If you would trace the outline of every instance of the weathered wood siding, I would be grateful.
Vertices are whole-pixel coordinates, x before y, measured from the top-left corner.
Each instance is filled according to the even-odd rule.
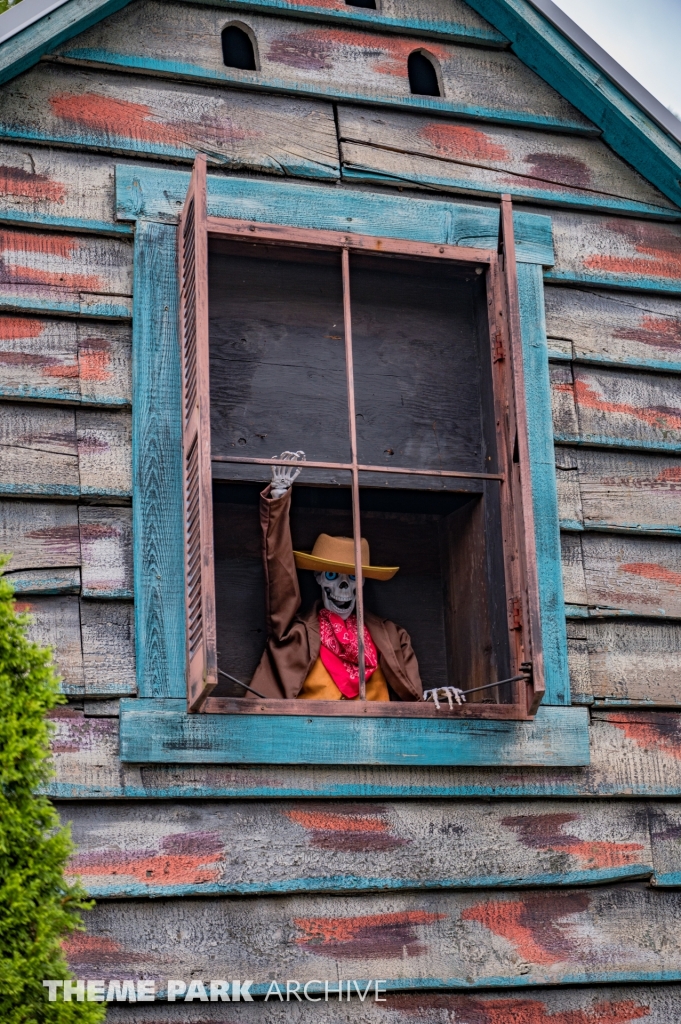
[[[681,211],[604,143],[593,124],[511,53],[503,36],[460,0],[386,0],[377,12],[335,1],[244,0],[240,4],[137,0],[56,49],[37,66],[0,87],[0,551],[12,554],[7,571],[35,639],[52,645],[69,704],[54,713],[55,776],[49,787],[77,841],[71,868],[99,900],[85,934],[72,937],[68,956],[81,977],[179,977],[247,976],[264,992],[274,969],[299,979],[384,977],[389,1001],[230,1005],[229,1021],[407,1022],[481,1024],[667,1024],[681,1017],[681,952],[678,933],[681,835]],[[197,152],[206,153],[214,175],[247,175],[254,217],[279,219],[255,193],[270,176],[317,180],[312,207],[352,190],[357,224],[389,196],[430,196],[441,208],[448,242],[495,245],[464,217],[451,224],[445,206],[453,193],[489,208],[507,191],[518,207],[551,216],[556,263],[544,273],[572,701],[589,714],[590,765],[482,768],[130,763],[119,758],[118,698],[136,696],[132,516],[133,237],[137,215],[174,224],[183,200],[163,179],[169,167],[186,171]],[[200,1024],[227,1019],[219,1003],[112,1007],[113,1024]],[[248,26],[257,41],[257,73],[223,66],[219,32],[232,21]],[[440,62],[443,97],[410,96],[406,56],[423,47]],[[165,589],[163,550],[141,552]],[[160,410],[136,410],[140,444]],[[416,214],[395,221],[395,231],[419,238]],[[125,196],[117,209],[116,163]],[[521,261],[536,244],[519,239]]]

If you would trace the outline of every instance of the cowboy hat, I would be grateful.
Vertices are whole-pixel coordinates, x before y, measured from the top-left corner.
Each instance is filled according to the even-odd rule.
[[[318,571],[332,571],[353,575],[355,570],[354,539],[345,537],[333,537],[321,533],[315,542],[312,553],[293,551],[297,568]],[[371,566],[368,542],[362,537],[361,542],[362,572],[364,577],[380,580],[390,580],[397,572],[399,567],[387,567]]]

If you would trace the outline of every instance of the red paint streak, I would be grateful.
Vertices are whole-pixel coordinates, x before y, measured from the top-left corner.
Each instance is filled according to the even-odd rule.
[[[526,155],[524,162],[530,165],[531,177],[544,180],[547,184],[553,182],[562,186],[581,188],[589,187],[591,183],[591,175],[589,167],[582,161],[575,157],[567,155],[559,155],[540,152]]]
[[[0,340],[16,340],[28,338],[38,338],[47,325],[43,321],[31,319],[12,317],[0,317]]]
[[[33,252],[46,254],[65,259],[71,259],[74,253],[79,247],[79,239],[72,236],[65,236],[0,230],[0,250],[7,252]]]
[[[359,60],[369,62],[371,70],[378,74],[388,75],[404,79],[408,77],[407,60],[410,53],[423,45],[418,41],[396,37],[380,36],[324,26],[323,28],[289,33],[272,42],[268,51],[268,60],[303,70],[329,70],[334,63],[353,63]],[[449,57],[448,52],[442,48],[429,43],[427,50],[441,63]]]
[[[543,895],[530,895],[519,901],[491,901],[478,904],[464,910],[461,915],[462,920],[477,922],[513,944],[525,961],[540,965],[548,965],[568,960],[572,954],[574,943],[557,922],[563,918],[585,912],[589,906],[590,899],[587,893],[572,893],[566,895],[551,893],[549,898]]]
[[[595,270],[637,276],[655,276],[663,278],[681,278],[681,237],[663,226],[639,221],[611,221],[603,225],[606,229],[626,239],[636,251],[646,258],[597,253],[583,259],[585,268]]]
[[[312,845],[319,848],[351,852],[374,852],[394,849],[407,844],[410,841],[389,833],[390,825],[385,819],[386,809],[380,808],[377,813],[359,813],[341,809],[333,811],[319,810],[292,810],[283,812],[289,819],[309,831]]]
[[[79,350],[79,360],[80,374],[83,381],[92,382],[103,382],[109,380],[113,374],[109,369],[111,361],[111,351],[109,342],[105,339],[93,338],[87,339]]]
[[[672,713],[648,712],[644,716],[634,714],[626,715],[622,713],[613,712],[606,715],[604,720],[623,732],[627,738],[643,749],[657,749],[677,760],[681,760],[681,717]]]
[[[559,1010],[551,1013],[545,1001],[529,997],[499,997],[487,999],[468,995],[420,994],[396,994],[391,998],[390,1009],[392,1013],[404,1014],[411,1020],[440,1021],[443,1010],[452,1024],[459,1021],[466,1024],[626,1024],[650,1015],[650,1007],[633,1000],[611,1001],[602,1001],[586,1009]]]
[[[628,563],[622,565],[619,569],[623,572],[627,572],[648,579],[670,584],[676,587],[681,586],[681,573],[670,570],[656,563]]]
[[[67,192],[66,187],[63,183],[50,179],[47,175],[28,172],[22,169],[4,165],[0,165],[0,195],[12,196],[43,201],[48,201],[63,204]]]
[[[62,526],[50,526],[28,531],[26,535],[28,539],[36,540],[46,556],[66,554],[76,558],[76,562],[69,564],[79,564],[79,527],[75,524]]]
[[[33,606],[30,602],[15,600],[15,610],[17,614],[21,614],[32,613]]]
[[[625,340],[636,341],[668,351],[678,351],[681,347],[681,321],[670,317],[658,317],[650,315],[644,315],[638,328],[618,328],[614,330],[613,337]]]
[[[398,958],[420,956],[429,949],[419,938],[416,929],[418,925],[426,925],[446,919],[447,915],[422,911],[407,911],[345,918],[310,918],[294,919],[294,923],[304,934],[295,941],[309,952],[347,959],[363,958],[367,959]]]
[[[681,482],[681,466],[677,467],[671,467],[664,470],[656,477],[656,481],[676,483],[677,482]]]
[[[386,822],[375,817],[352,817],[341,814],[331,814],[324,812],[290,810],[284,812],[289,819],[307,829],[320,830],[367,832],[386,832],[388,827]]]
[[[51,285],[79,290],[98,291],[104,286],[100,277],[92,274],[72,273],[45,270],[0,259],[0,283]],[[47,235],[0,231],[0,252],[17,254],[34,253],[59,259],[72,259],[74,253],[79,247],[79,239],[67,236]]]
[[[644,847],[637,843],[619,843],[591,840],[585,840],[562,831],[565,825],[579,821],[581,816],[577,813],[565,813],[525,815],[503,818],[502,824],[517,831],[521,842],[529,848],[562,851],[577,858],[590,868],[609,868],[641,863],[639,853]]]
[[[673,407],[660,407],[640,408],[627,403],[621,403],[609,401],[595,391],[588,382],[577,379],[573,385],[569,383],[559,383],[552,386],[555,392],[568,392],[573,391],[576,403],[585,408],[590,408],[601,412],[614,413],[631,416],[645,423],[652,428],[660,430],[681,430],[681,410]]]
[[[72,875],[114,878],[118,876],[131,877],[143,883],[173,886],[211,883],[220,878],[224,862],[224,849],[221,839],[214,833],[180,833],[163,839],[160,851],[137,850],[124,853],[105,851],[76,855],[69,863],[68,873]]]
[[[505,147],[497,143],[486,133],[468,126],[432,123],[426,125],[420,130],[419,135],[424,138],[441,153],[455,159],[477,161],[502,161],[509,158],[509,154]]]

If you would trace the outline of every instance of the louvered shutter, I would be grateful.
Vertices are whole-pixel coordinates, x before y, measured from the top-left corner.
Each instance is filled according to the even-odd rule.
[[[206,219],[206,157],[200,154],[196,159],[178,231],[183,434],[183,473],[185,532],[185,586],[188,711],[198,711],[217,683],[217,670],[214,573],[210,421],[207,240]]]
[[[511,630],[514,673],[531,665],[531,680],[527,687],[528,713],[534,714],[542,700],[545,690],[534,519],[529,454],[526,401],[512,204],[510,196],[502,196],[499,246],[503,255],[503,273],[507,314],[508,346],[511,355],[508,373],[511,451],[507,469],[510,486],[511,522],[514,533],[511,543],[515,550],[511,571],[507,573],[507,585],[509,624]]]

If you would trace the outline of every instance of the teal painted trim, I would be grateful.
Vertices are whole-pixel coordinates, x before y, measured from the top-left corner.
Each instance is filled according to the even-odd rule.
[[[653,864],[589,871],[538,874],[525,877],[513,876],[483,876],[461,879],[455,878],[426,883],[419,879],[368,878],[358,875],[301,878],[267,883],[224,884],[220,883],[160,885],[121,882],[109,884],[86,884],[88,896],[97,899],[128,898],[170,898],[211,895],[230,896],[263,896],[296,894],[385,892],[521,888],[557,888],[649,879],[653,873]]]
[[[38,131],[2,123],[2,112],[0,107],[0,138],[25,141],[38,144],[51,143],[63,144],[73,148],[100,151],[149,155],[171,160],[180,160],[192,163],[198,150],[181,144],[164,144],[133,136],[108,134],[96,131],[58,131],[55,126],[52,130]],[[290,176],[336,181],[340,175],[340,168],[337,163],[327,165],[289,155],[288,160],[265,158],[260,166],[253,166],[252,170],[272,173],[283,177]],[[210,161],[227,167],[243,168],[244,160],[217,152],[209,152]]]
[[[36,388],[28,386],[10,387],[0,384],[0,399],[23,400],[29,399],[46,402],[66,404],[86,408],[130,408],[130,401],[124,398],[112,397],[103,397],[96,400],[90,399],[84,401],[79,395],[65,395],[59,389],[47,387]]]
[[[567,434],[555,433],[554,438],[555,443],[576,446],[614,448],[636,451],[671,453],[681,453],[681,442],[675,441],[666,442],[658,439],[648,441],[640,439],[635,439],[586,434]]]
[[[587,285],[594,288],[605,288],[618,290],[655,292],[664,295],[681,295],[681,278],[664,279],[659,277],[649,277],[609,273],[594,274],[580,273],[569,271],[547,271],[544,276],[545,282],[578,285]]]
[[[34,296],[26,297],[10,295],[3,295],[0,287],[0,311],[15,311],[41,313],[50,313],[81,316],[85,315],[92,318],[118,320],[129,320],[131,316],[131,301],[123,298],[118,301],[105,301],[103,297],[100,301],[83,300],[74,294],[68,294],[61,300],[52,297],[42,298]]]
[[[681,872],[668,872],[664,873],[655,873],[651,881],[652,885],[657,888],[677,888],[681,887]]]
[[[681,536],[681,526],[666,524],[662,526],[656,524],[614,523],[607,521],[599,521],[589,520],[587,524],[574,520],[560,520],[560,531],[571,532],[583,532],[587,530],[591,532],[604,532],[618,534],[661,536],[670,536],[674,537]]]
[[[455,164],[448,164],[448,174],[432,175],[420,173],[390,174],[356,166],[342,168],[342,179],[351,182],[380,183],[393,185],[397,182],[418,187],[430,186],[432,190],[483,193],[498,199],[503,192],[523,200],[549,204],[553,207],[572,209],[581,209],[591,212],[637,214],[642,217],[651,217],[676,221],[681,220],[681,211],[594,192],[551,189],[515,184],[513,175],[509,174],[502,187],[466,178],[455,178]]]
[[[551,397],[542,272],[538,265],[519,264],[517,269],[527,411],[528,433],[533,500],[546,691],[544,705],[570,705],[570,685],[568,668],[556,476],[551,405]]]
[[[260,72],[240,72],[236,74],[228,69],[218,69],[177,61],[164,60],[92,48],[78,47],[60,50],[59,59],[133,71],[144,71],[162,77],[200,83],[219,84],[241,89],[255,89],[275,93],[374,106],[388,107],[448,116],[453,115],[493,123],[590,136],[600,135],[599,130],[586,128],[582,121],[501,108],[483,107],[424,96],[382,94],[370,89],[363,91],[347,90],[318,82],[304,82],[267,76]],[[222,161],[222,157],[213,153],[210,158]]]
[[[468,0],[469,5],[511,41],[511,48],[518,57],[602,130],[602,139],[614,150],[677,205],[681,205],[681,148],[663,131],[586,57],[525,0]]]
[[[561,519],[559,523],[559,527],[561,531],[570,532],[583,532],[585,528],[582,522],[575,520],[567,520]]]
[[[27,595],[46,596],[65,594],[80,594],[80,570],[76,568],[71,570],[52,570],[53,575],[47,575],[51,570],[37,570],[33,572],[29,570],[20,570],[15,573],[6,573],[2,575],[12,586],[15,594]],[[76,575],[67,576],[69,572]]]
[[[279,0],[208,0],[210,6],[223,6],[231,10],[244,10],[275,14],[285,14],[290,17],[306,20],[312,19],[323,22],[337,23],[399,34],[412,33],[424,37],[501,49],[508,47],[508,40],[490,26],[477,28],[454,22],[442,22],[426,20],[419,18],[404,18],[384,16],[375,11],[353,7],[343,10],[331,10],[327,7],[316,6],[312,3],[304,6]],[[191,0],[204,4],[207,0]]]
[[[44,485],[25,483],[11,483],[3,481],[0,485],[0,496],[38,496],[43,498],[52,497],[79,497],[81,493],[79,485],[55,484]]]
[[[133,229],[130,225],[105,221],[99,221],[76,218],[51,216],[37,212],[26,213],[22,211],[2,210],[0,214],[0,222],[20,226],[27,225],[31,227],[41,226],[61,230],[65,229],[74,230],[86,233],[116,236],[122,235],[130,237],[133,233]]]
[[[125,7],[131,0],[72,0],[4,42],[0,48],[0,84],[5,83],[36,64],[43,55],[51,49],[67,41],[108,16]]]
[[[137,677],[139,694],[146,697],[184,696],[185,691],[185,667],[183,506],[182,499],[180,368],[176,267],[176,227],[141,221],[136,227],[134,263],[133,367],[133,547]]]
[[[497,248],[499,215],[498,208],[402,197],[349,189],[219,175],[208,175],[208,211],[211,216],[251,220],[260,223],[273,223],[473,247]],[[127,165],[116,165],[116,214],[119,219],[134,220],[140,217],[175,222],[183,205],[190,178],[188,172]],[[514,217],[518,261],[551,266],[554,261],[551,217],[516,211]]]
[[[573,362],[577,365],[594,365],[600,367],[610,367],[618,369],[628,368],[676,374],[681,373],[681,361],[676,362],[657,359],[640,359],[629,357],[618,359],[604,355],[581,353],[575,356],[549,347],[549,356],[550,362],[563,363],[569,363]],[[548,338],[548,342],[550,347],[552,339]]]
[[[482,720],[316,717],[267,715],[187,714],[185,700],[122,699],[120,707],[120,760],[141,763],[176,763],[384,765],[581,766],[589,764],[588,713],[584,709],[542,706],[532,722]]]
[[[663,618],[668,620],[669,617],[658,615],[651,611],[644,616],[638,613],[614,607],[592,606],[586,606],[571,604],[565,606],[566,619],[592,619],[631,618],[654,618],[659,619]]]

